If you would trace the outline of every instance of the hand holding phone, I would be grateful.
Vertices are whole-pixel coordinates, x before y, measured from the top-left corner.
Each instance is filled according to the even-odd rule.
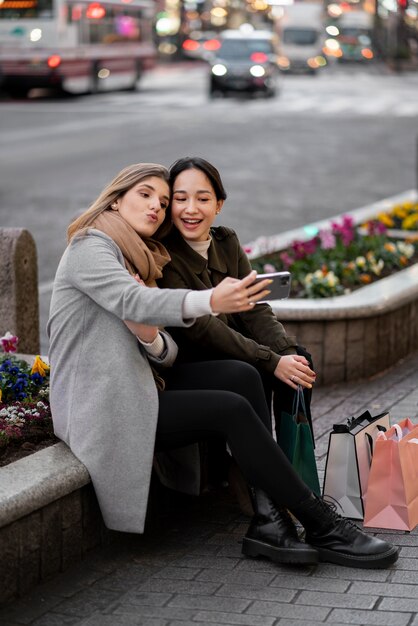
[[[289,297],[291,284],[291,274],[287,271],[281,271],[277,272],[262,274],[258,274],[255,282],[263,280],[267,278],[272,281],[269,286],[270,294],[263,300],[258,303],[273,301],[271,300],[285,299]]]

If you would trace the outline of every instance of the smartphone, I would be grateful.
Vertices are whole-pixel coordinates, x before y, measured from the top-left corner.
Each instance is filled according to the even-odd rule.
[[[271,291],[264,300],[257,302],[260,303],[281,299],[285,299],[289,297],[291,284],[291,274],[287,270],[278,272],[262,274],[258,274],[255,283],[267,278],[271,279],[273,281],[267,288]]]

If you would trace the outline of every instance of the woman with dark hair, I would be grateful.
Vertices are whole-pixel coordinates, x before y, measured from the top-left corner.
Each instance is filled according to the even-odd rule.
[[[186,157],[176,161],[170,168],[170,181],[172,189],[172,220],[175,227],[164,241],[172,259],[164,269],[163,276],[159,281],[159,286],[175,288],[206,289],[217,285],[225,276],[242,277],[251,271],[251,265],[234,231],[222,226],[214,227],[213,223],[220,212],[227,196],[218,170],[210,162],[198,157]],[[250,311],[238,314],[220,315],[216,317],[202,317],[190,328],[173,330],[173,335],[179,347],[179,358],[182,362],[206,359],[232,358],[242,360],[255,366],[261,374],[268,406],[272,405],[272,395],[277,439],[279,439],[280,417],[282,410],[291,413],[297,384],[303,387],[307,416],[312,428],[310,408],[312,387],[316,378],[310,354],[302,347],[298,345],[294,337],[288,335],[268,304],[260,304]]]
[[[248,364],[237,361],[208,362],[174,365],[177,349],[172,339],[159,326],[188,326],[201,316],[251,310],[267,293],[267,281],[255,286],[253,272],[242,279],[227,278],[214,288],[198,291],[153,288],[170,256],[161,242],[154,238],[170,222],[168,172],[161,165],[139,164],[126,168],[106,187],[91,207],[70,226],[68,246],[59,264],[54,283],[48,327],[50,339],[51,385],[50,397],[55,434],[64,440],[89,471],[106,525],[113,530],[143,533],[154,453],[185,447],[211,436],[223,436],[249,483],[265,494],[263,507],[268,519],[255,517],[244,541],[247,554],[268,556],[278,562],[313,564],[320,559],[362,567],[385,567],[396,560],[398,552],[394,546],[364,534],[336,516],[317,498],[296,474],[268,430],[269,416],[258,372]],[[315,547],[301,541],[291,521],[275,514],[279,507],[287,507],[300,519]],[[177,486],[186,490],[186,476]]]

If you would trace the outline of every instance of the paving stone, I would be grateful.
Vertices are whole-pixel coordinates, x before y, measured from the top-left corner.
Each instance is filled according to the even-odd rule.
[[[258,600],[269,600],[279,602],[291,602],[295,596],[297,592],[296,590],[279,588],[263,587],[256,587],[252,585],[234,584],[226,584],[221,586],[215,595],[226,597],[233,597]]]
[[[341,579],[350,581],[353,580],[378,581],[384,582],[388,580],[390,575],[391,569],[383,570],[372,570],[343,567],[331,564],[320,564],[314,576]]]
[[[413,598],[402,598],[384,597],[379,605],[378,610],[385,610],[410,611],[414,613],[418,613],[418,597]]]
[[[305,620],[281,619],[280,618],[280,622],[276,622],[278,626],[346,626],[346,624],[339,623],[332,621],[327,620],[326,622],[321,621],[317,621],[309,620],[309,623]]]
[[[333,609],[326,623],[340,622],[344,624],[360,624],[366,626],[409,626],[409,622],[411,618],[411,613],[405,613],[385,611],[369,611],[337,608],[339,609]]]
[[[167,606],[181,607],[186,608],[196,608],[202,610],[228,611],[242,613],[250,605],[250,601],[248,600],[233,598],[225,598],[210,596],[198,596],[179,594],[174,597],[169,602]]]
[[[235,570],[231,572],[220,572],[213,570],[204,570],[197,576],[196,580],[201,581],[207,581],[227,583],[229,582],[237,584],[260,586],[268,586],[274,578],[274,574],[261,572],[250,572],[239,570]]]
[[[118,620],[116,623],[114,616],[105,615],[97,614],[99,615],[94,615],[78,623],[78,626],[167,626],[169,622],[165,619],[144,617],[137,615],[138,616],[125,615],[118,616]]]
[[[123,590],[137,588],[151,577],[155,572],[155,568],[147,566],[137,566],[130,563],[127,567],[121,568],[100,579],[94,584],[93,588],[96,589]]]
[[[116,608],[112,613],[115,617],[115,625],[118,623],[119,615],[139,614],[143,617],[148,617],[171,620],[172,619],[194,619],[196,611],[193,609],[178,608],[170,606],[165,607],[147,606],[142,605],[139,608],[137,604],[131,604],[124,602]]]
[[[295,601],[296,604],[302,604],[312,606],[319,606],[340,607],[355,608],[372,609],[375,605],[378,599],[378,596],[362,595],[357,595],[350,593],[331,593],[307,591],[302,591]]]
[[[343,580],[332,578],[320,578],[314,574],[311,576],[283,575],[281,574],[276,576],[270,584],[270,587],[281,587],[293,589],[320,591],[325,591],[338,592],[342,593],[347,590],[350,584],[350,580]]]
[[[262,615],[277,617],[285,617],[299,619],[311,620],[323,621],[331,611],[331,609],[327,607],[314,607],[276,602],[254,601],[245,613],[247,613],[261,616]]]
[[[31,626],[71,626],[80,624],[80,617],[70,616],[62,614],[50,612],[32,622],[31,621]]]
[[[209,595],[214,593],[219,586],[219,583],[215,583],[181,580],[171,580],[157,579],[151,578],[139,587],[139,590],[146,591],[176,593],[187,593],[192,595],[199,594],[205,594]]]
[[[122,602],[125,603],[134,604],[138,606],[163,606],[171,599],[173,594],[169,593],[138,592],[129,592],[123,597]]]
[[[191,556],[187,555],[178,561],[176,565],[180,567],[206,568],[221,569],[230,570],[236,567],[240,560],[232,558],[214,557],[209,557]]]
[[[153,574],[153,578],[171,579],[178,580],[191,580],[195,578],[199,579],[198,574],[200,574],[201,570],[200,568],[192,568],[172,567],[164,568]],[[217,579],[219,575],[218,572]]]
[[[98,610],[102,610],[110,605],[117,600],[121,596],[116,592],[114,592],[107,590],[105,594],[100,588],[95,590],[90,588],[76,594],[70,598],[65,599],[61,601],[56,610],[65,614],[82,617],[86,617]]]
[[[417,591],[418,596],[418,582],[417,584],[418,575],[417,570],[415,571],[400,571],[394,572],[390,580],[395,583],[406,583],[415,584]]]
[[[371,594],[381,596],[413,598],[417,598],[417,586],[412,584],[397,584],[393,582],[384,583],[362,582],[353,582],[350,587],[349,594]],[[415,583],[417,580],[417,573],[414,572]]]
[[[249,626],[271,626],[275,623],[275,618],[269,618],[265,616],[258,617],[253,615],[240,614],[236,614],[216,612],[211,613],[206,611],[201,611],[196,614],[194,618],[196,622],[201,623],[202,620],[212,624],[225,624]]]

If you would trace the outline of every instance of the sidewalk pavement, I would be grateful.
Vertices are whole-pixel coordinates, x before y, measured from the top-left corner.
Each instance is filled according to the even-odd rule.
[[[333,625],[418,626],[418,527],[412,533],[382,531],[378,534],[400,546],[400,558],[394,566],[385,570],[364,570],[347,568],[322,563],[315,567],[279,566],[268,561],[248,559],[241,555],[241,539],[249,523],[226,488],[194,499],[171,494],[171,505],[159,515],[158,522],[142,536],[129,534],[112,533],[112,542],[91,553],[77,566],[34,589],[27,597],[0,610],[0,624],[7,626],[26,624],[41,626],[188,626],[195,625],[300,626]],[[322,473],[331,425],[367,409],[374,414],[389,408],[392,422],[408,416],[418,424],[418,353],[398,363],[390,370],[370,380],[319,388],[315,391],[313,409],[319,467]]]

